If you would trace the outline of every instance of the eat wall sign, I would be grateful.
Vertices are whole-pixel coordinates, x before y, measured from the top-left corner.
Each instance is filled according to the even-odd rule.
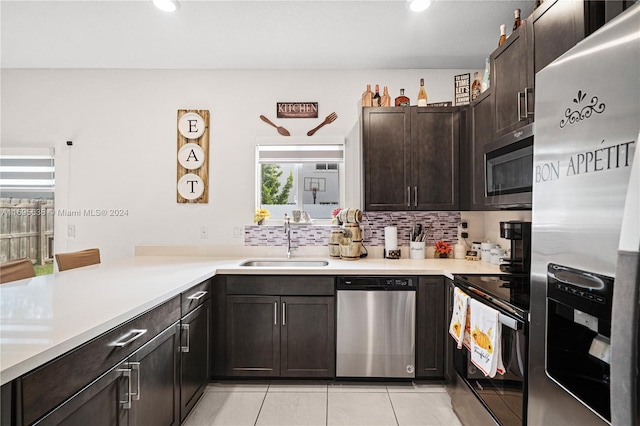
[[[177,119],[178,132],[177,137],[177,203],[208,203],[208,167],[209,145],[209,110],[178,110]]]

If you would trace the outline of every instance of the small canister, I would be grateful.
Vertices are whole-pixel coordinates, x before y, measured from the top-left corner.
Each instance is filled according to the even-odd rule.
[[[496,244],[489,241],[481,243],[481,260],[485,262],[490,262],[491,258],[490,250],[496,247]]]
[[[505,250],[498,246],[495,247],[490,250],[490,263],[495,264],[497,265],[501,263],[506,252]]]

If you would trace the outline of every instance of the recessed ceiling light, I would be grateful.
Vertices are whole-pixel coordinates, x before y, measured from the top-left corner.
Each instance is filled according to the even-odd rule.
[[[432,0],[408,0],[409,2],[409,9],[415,12],[421,12],[425,10],[431,6],[432,2]]]
[[[176,11],[179,7],[179,3],[178,0],[153,0],[153,4],[159,9],[166,12],[172,12]]]

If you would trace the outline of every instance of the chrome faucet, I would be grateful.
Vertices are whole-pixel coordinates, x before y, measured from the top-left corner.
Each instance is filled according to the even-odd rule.
[[[298,248],[292,247],[291,246],[291,230],[290,219],[285,212],[284,225],[284,230],[287,236],[287,259],[291,259],[291,251],[295,250]]]

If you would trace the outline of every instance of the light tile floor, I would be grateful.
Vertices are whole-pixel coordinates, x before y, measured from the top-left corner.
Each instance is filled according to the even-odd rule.
[[[308,425],[326,425],[365,426],[383,425],[406,426],[431,425],[461,426],[452,410],[450,399],[443,384],[438,382],[400,383],[313,382],[303,381],[293,382],[274,381],[270,382],[233,382],[213,383],[208,386],[203,396],[185,421],[185,426],[198,426],[221,425],[232,426],[255,425],[293,426]]]

